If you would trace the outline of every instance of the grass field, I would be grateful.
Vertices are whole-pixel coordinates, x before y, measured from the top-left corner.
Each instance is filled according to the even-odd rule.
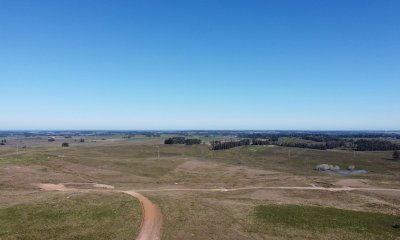
[[[392,215],[377,213],[362,212],[332,208],[310,206],[288,205],[260,205],[255,208],[256,226],[257,231],[273,232],[280,236],[286,236],[291,239],[295,238],[301,238],[326,239],[328,235],[333,239],[360,239],[364,238],[371,239],[395,239],[399,234],[398,230],[394,229],[392,226],[399,221],[400,217]]]
[[[139,226],[141,217],[140,205],[135,199],[123,194],[104,194],[82,193],[69,194],[63,193],[49,193],[38,200],[29,196],[24,196],[32,198],[23,203],[2,205],[0,208],[0,239],[132,239]]]
[[[56,237],[62,239],[132,239],[140,223],[140,206],[131,196],[111,192],[75,193],[44,192],[37,187],[38,183],[64,183],[81,188],[94,188],[89,183],[109,184],[120,190],[160,189],[171,188],[224,188],[268,186],[300,186],[384,188],[398,188],[400,181],[400,163],[390,160],[392,152],[356,152],[333,150],[326,151],[272,146],[247,146],[218,151],[210,151],[207,145],[163,145],[163,138],[138,136],[127,138],[120,136],[94,136],[81,143],[69,138],[70,148],[61,148],[61,139],[48,144],[47,139],[24,139],[22,144],[28,146],[17,154],[12,139],[9,145],[0,148],[0,239],[39,239],[51,239]],[[345,232],[352,239],[395,239],[400,236],[400,231],[390,228],[400,217],[400,197],[398,192],[368,192],[364,191],[336,192],[299,190],[260,189],[231,192],[142,192],[146,196],[160,207],[163,215],[162,239],[343,239]],[[356,168],[368,170],[367,174],[346,176],[312,170],[316,165],[321,163],[336,164],[344,168],[355,163]],[[35,223],[22,229],[33,218]],[[281,215],[294,217],[281,219]]]

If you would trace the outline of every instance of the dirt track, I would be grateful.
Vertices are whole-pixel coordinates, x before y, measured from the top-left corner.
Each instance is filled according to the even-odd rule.
[[[138,192],[156,192],[179,191],[218,192],[228,192],[249,190],[276,189],[303,190],[314,190],[338,192],[339,191],[381,191],[400,192],[400,189],[372,188],[356,188],[350,187],[330,188],[311,186],[313,187],[247,187],[226,189],[224,188],[212,188],[208,189],[196,188],[176,188],[154,189],[146,189],[131,191],[110,190],[108,186],[107,189],[81,189],[69,188],[62,184],[38,184],[37,186],[44,190],[51,191],[85,191],[83,192],[92,191],[103,191],[120,192],[128,194],[138,199],[141,203],[143,215],[142,221],[139,232],[135,240],[159,240],[161,236],[162,215],[160,209],[148,199]],[[93,184],[95,187],[100,185]]]
[[[350,191],[383,191],[396,192],[400,192],[400,189],[377,188],[365,188],[343,187],[335,188],[317,187],[314,186],[310,187],[252,187],[232,188],[228,189],[224,188],[212,188],[208,189],[198,188],[176,188],[154,189],[148,189],[134,190],[140,192],[157,192],[180,191],[187,191],[210,192],[232,192],[236,191],[255,190],[264,190],[262,189],[269,190],[267,189],[275,190],[279,189],[286,190],[284,189],[293,190],[312,190],[329,191],[333,192]]]
[[[96,187],[101,187],[106,189],[83,189],[69,188],[62,184],[38,184],[37,186],[42,189],[48,191],[60,191],[64,192],[71,191],[81,191],[85,192],[92,191],[105,191],[120,192],[128,194],[134,197],[140,201],[142,208],[143,215],[139,233],[136,238],[136,240],[159,240],[160,236],[162,221],[162,215],[160,209],[148,199],[139,193],[134,191],[128,191],[108,190],[111,186],[106,185],[102,184],[90,184]]]
[[[124,192],[136,198],[140,201],[142,207],[143,217],[138,236],[137,235],[136,240],[156,240],[160,239],[160,233],[162,222],[162,215],[160,209],[148,199],[139,193],[134,191],[126,191]]]

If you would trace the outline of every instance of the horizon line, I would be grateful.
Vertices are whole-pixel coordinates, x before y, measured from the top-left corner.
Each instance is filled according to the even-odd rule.
[[[166,132],[181,131],[299,131],[330,132],[348,132],[352,131],[361,132],[400,132],[400,129],[335,129],[337,130],[331,129],[0,129],[0,132],[13,131],[17,132],[30,131],[118,131],[122,131],[120,132],[127,131],[162,131]]]

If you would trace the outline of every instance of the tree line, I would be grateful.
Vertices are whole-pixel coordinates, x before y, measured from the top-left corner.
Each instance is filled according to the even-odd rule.
[[[183,144],[190,145],[201,144],[202,141],[199,139],[180,137],[170,137],[172,138],[165,139],[164,144]]]
[[[339,148],[348,148],[352,149],[356,151],[383,151],[396,150],[400,150],[400,145],[389,141],[384,140],[368,139],[361,139],[356,141],[350,140],[346,140],[330,141],[323,143],[316,143],[284,142],[280,143],[276,142],[270,144],[281,146],[289,147],[306,148],[323,150]]]
[[[248,139],[244,139],[224,142],[220,141],[214,141],[210,142],[212,150],[220,150],[229,149],[235,147],[247,145],[273,145],[285,147],[305,148],[323,150],[339,148],[345,148],[352,149],[358,151],[379,151],[400,150],[400,145],[389,141],[384,140],[370,139],[362,139],[354,141],[353,139],[348,140],[342,139],[337,139],[329,138],[329,140],[325,142],[313,141],[316,143],[296,142],[280,142],[276,140],[266,139],[261,139],[253,138],[252,140]]]
[[[240,139],[242,140],[232,141],[224,141],[226,142],[219,141],[212,141],[210,142],[212,151],[213,150],[223,150],[232,148],[240,146],[250,145],[250,140],[248,139]]]
[[[360,151],[381,151],[396,150],[400,150],[400,145],[389,141],[383,140],[369,140],[361,139],[354,142],[356,147],[355,150]]]

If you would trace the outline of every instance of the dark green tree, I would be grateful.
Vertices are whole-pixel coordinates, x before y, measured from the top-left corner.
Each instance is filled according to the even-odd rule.
[[[400,160],[400,151],[397,150],[393,152],[393,159],[396,160]]]

